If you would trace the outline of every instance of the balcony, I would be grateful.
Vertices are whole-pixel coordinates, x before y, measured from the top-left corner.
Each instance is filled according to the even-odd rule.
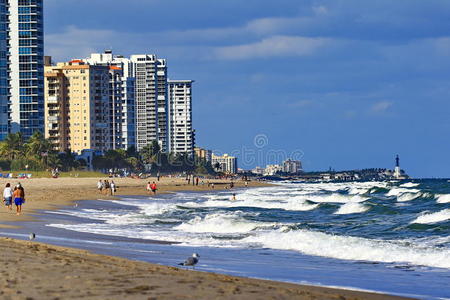
[[[49,123],[53,124],[58,122],[59,121],[59,117],[57,116],[48,116],[48,117],[47,119]]]
[[[47,103],[56,104],[58,103],[58,96],[49,96],[47,99]]]

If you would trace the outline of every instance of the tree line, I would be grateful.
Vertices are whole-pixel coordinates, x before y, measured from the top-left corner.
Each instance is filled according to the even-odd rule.
[[[216,174],[210,162],[200,159],[194,157],[185,153],[163,153],[157,141],[154,141],[138,152],[134,146],[127,149],[109,150],[100,155],[93,156],[92,166],[96,170],[106,172],[112,171],[126,170],[133,172],[169,173],[184,172],[202,174]],[[13,133],[8,135],[4,140],[0,142],[0,170],[6,170],[21,171],[25,170],[36,171],[41,171],[57,168],[62,171],[66,171],[81,170],[86,168],[87,162],[83,159],[78,157],[69,150],[61,152],[55,150],[51,142],[43,136],[41,132],[37,131],[26,141],[21,133]]]

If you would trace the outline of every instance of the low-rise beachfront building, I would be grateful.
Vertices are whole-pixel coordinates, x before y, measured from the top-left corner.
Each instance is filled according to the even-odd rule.
[[[169,92],[169,125],[168,123],[170,141],[169,142],[169,151],[173,153],[186,153],[191,156],[194,154],[194,133],[192,125],[192,88],[193,80],[168,80]]]
[[[228,174],[236,174],[237,172],[237,158],[232,156],[230,156],[227,154],[221,155],[223,156],[218,156],[213,153],[212,156],[212,160],[211,160],[213,168],[218,172],[222,172]]]
[[[252,173],[256,175],[263,175],[265,171],[265,168],[264,168],[257,166],[255,168],[251,170]]]
[[[283,162],[283,172],[285,173],[296,174],[302,172],[302,166],[301,161],[288,159],[287,160]]]
[[[45,66],[45,137],[51,141],[55,149],[61,151],[69,149],[73,152],[80,153],[85,149],[103,151],[111,149],[110,110],[110,91],[109,87],[110,77],[110,68],[106,66],[91,66],[79,60],[74,60],[67,63],[60,63],[55,66]]]
[[[275,164],[273,165],[267,165],[264,171],[264,175],[267,176],[271,176],[275,175],[280,172],[283,172],[283,166]]]
[[[195,155],[196,159],[205,161],[206,162],[211,162],[212,156],[212,151],[210,150],[205,149],[197,147],[195,147],[194,150]]]

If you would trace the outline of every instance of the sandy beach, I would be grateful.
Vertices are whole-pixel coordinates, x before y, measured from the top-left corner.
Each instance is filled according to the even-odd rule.
[[[41,209],[56,209],[61,206],[68,205],[75,201],[81,200],[112,199],[113,197],[104,194],[100,194],[97,189],[97,183],[99,179],[112,179],[105,177],[103,178],[52,178],[16,179],[0,179],[1,192],[8,181],[12,186],[20,182],[25,189],[25,194],[26,202],[23,206],[23,214],[18,216],[13,212],[8,211],[3,206],[0,210],[0,222],[23,221],[32,220],[29,214]],[[156,178],[141,179],[123,178],[113,178],[117,188],[116,196],[125,195],[146,195],[153,196],[146,191],[147,182],[156,182],[158,189],[157,193],[165,193],[181,191],[205,191],[222,190],[229,186],[230,181],[217,179],[211,180],[203,180],[203,186],[200,179],[198,187],[190,184],[183,178],[174,178],[162,177],[159,182]],[[267,183],[257,182],[249,182],[248,187],[267,186]],[[244,187],[244,182],[238,181],[234,183],[236,188]],[[208,186],[207,181],[214,183],[214,189]]]
[[[7,238],[0,238],[0,243],[3,254],[0,259],[0,271],[3,279],[0,283],[0,298],[5,299],[356,299],[407,299],[387,295],[299,285],[280,282],[245,278],[182,269],[129,260],[115,257],[93,254],[87,251]],[[64,205],[68,205],[77,200],[108,199],[113,197],[99,194],[96,188],[96,184],[99,178],[71,178],[20,180],[26,191],[26,201],[23,215],[18,216],[2,207],[0,214],[0,222],[7,222],[9,227],[33,220],[31,214],[40,209],[56,209]],[[210,190],[206,184],[197,186],[187,185],[184,179],[163,178],[158,184],[158,193],[165,193],[179,191],[199,191]],[[118,187],[118,195],[146,195],[145,186],[148,181],[157,181],[152,178],[144,180],[120,178],[114,179]],[[228,182],[215,180],[215,190],[224,190]],[[4,185],[8,182],[15,185],[19,180],[3,180],[0,183]],[[248,187],[263,186],[265,183],[251,182]],[[235,187],[243,187],[243,182],[237,182]]]
[[[218,274],[200,272],[128,260],[120,258],[93,254],[86,251],[48,245],[35,242],[21,241],[4,238],[0,238],[1,248],[4,254],[0,259],[0,271],[3,279],[0,283],[0,298],[5,299],[189,299],[351,299],[407,299],[405,298],[353,291],[339,290],[236,277]]]

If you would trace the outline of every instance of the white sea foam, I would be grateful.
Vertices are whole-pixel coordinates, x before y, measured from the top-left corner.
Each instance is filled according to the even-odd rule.
[[[408,183],[401,184],[400,187],[404,187],[408,188],[415,187],[420,185],[419,183],[407,182]]]
[[[330,195],[314,196],[310,196],[308,199],[313,202],[320,203],[356,203],[363,202],[369,199],[368,197],[365,197],[358,195],[351,196],[347,195],[336,194],[332,194]]]
[[[432,213],[427,213],[423,214],[418,217],[412,222],[410,223],[426,224],[430,224],[437,223],[449,220],[450,218],[450,209],[445,209],[438,212]]]
[[[397,196],[406,193],[419,193],[420,191],[419,189],[415,189],[401,188],[393,188],[385,195],[390,196]]]
[[[389,263],[394,262],[398,262],[444,268],[450,268],[450,250],[445,249],[427,248],[411,247],[404,245],[396,241],[388,241],[374,240],[356,237],[332,235],[324,233],[305,230],[288,231],[278,230],[261,234],[253,235],[242,240],[243,241],[257,246],[285,250],[295,250],[310,255],[314,255],[340,259],[385,262]]]
[[[409,193],[404,193],[397,196],[397,201],[400,202],[404,202],[414,200],[422,196],[422,193],[411,193],[407,192]]]
[[[267,195],[253,195],[249,193],[237,193],[235,201],[231,201],[231,195],[209,195],[208,200],[201,202],[187,202],[181,205],[185,207],[193,208],[210,207],[228,208],[233,207],[252,207],[272,209],[281,209],[295,211],[308,211],[317,208],[319,204],[308,202],[306,196],[293,196],[289,195],[275,196],[271,194]]]
[[[365,212],[370,209],[370,206],[357,203],[350,202],[343,205],[334,213],[337,214],[348,214],[361,213]]]
[[[450,203],[450,194],[443,194],[439,195],[436,195],[437,199],[437,203]]]
[[[246,220],[238,213],[230,213],[226,214],[218,213],[208,215],[203,218],[198,216],[191,220],[178,226],[174,227],[174,229],[189,232],[208,233],[243,233],[252,231],[259,227],[264,226],[272,226],[277,224],[270,224]]]

